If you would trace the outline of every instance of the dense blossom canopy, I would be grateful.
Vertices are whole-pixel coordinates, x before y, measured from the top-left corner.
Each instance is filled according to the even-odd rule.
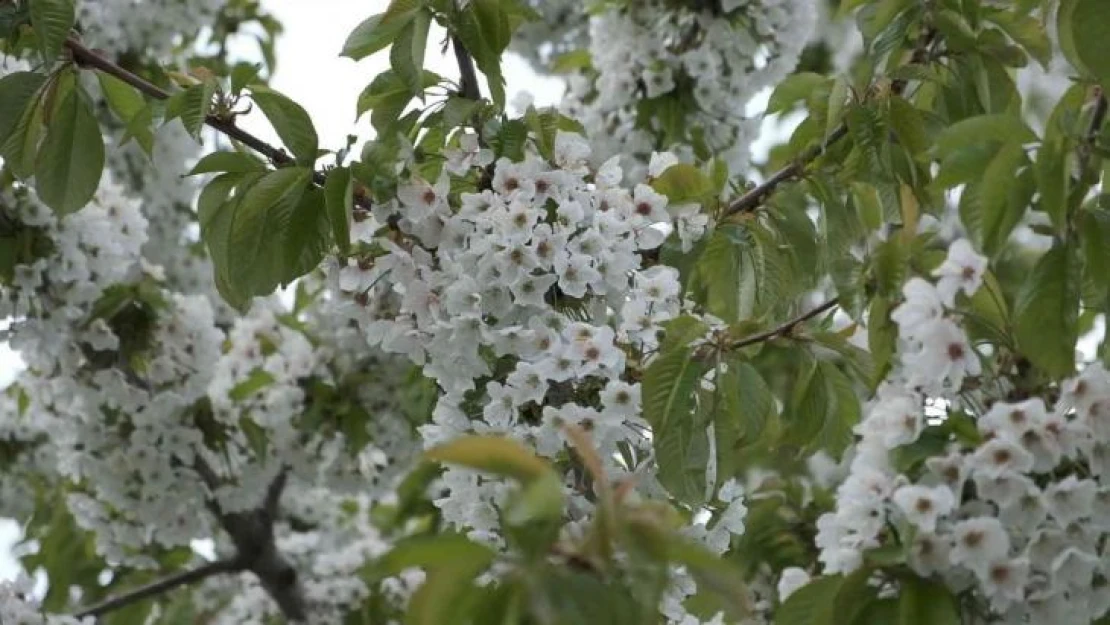
[[[552,0],[393,0],[353,29],[341,52],[356,61],[388,49],[389,69],[372,78],[355,105],[376,136],[323,146],[306,111],[268,85],[281,26],[256,0],[0,0],[0,305],[5,339],[26,364],[0,396],[0,515],[21,522],[20,579],[0,585],[0,624],[487,623],[553,624],[1096,623],[1110,619],[1110,359],[1104,338],[1110,287],[1107,100],[1110,8],[1098,0]],[[501,57],[512,53],[567,83],[560,105],[508,115]],[[424,69],[430,33],[459,66],[457,80]],[[265,144],[235,123],[245,113],[267,118],[283,146]],[[789,118],[794,126],[767,155],[752,153],[753,141]],[[258,64],[228,56],[256,41]]]

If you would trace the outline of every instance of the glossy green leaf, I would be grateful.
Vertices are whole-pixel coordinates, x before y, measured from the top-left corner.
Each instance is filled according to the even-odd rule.
[[[526,483],[539,478],[552,471],[548,464],[519,443],[508,438],[489,436],[465,436],[433,448],[425,452],[425,457],[431,460],[460,465],[473,469],[513,478]]]
[[[189,176],[210,173],[222,172],[241,173],[256,171],[266,171],[266,164],[252,155],[239,152],[214,152],[201,158],[186,175]]]
[[[1037,138],[1021,118],[1015,115],[999,114],[988,114],[962,120],[946,128],[937,139],[935,148],[938,155],[943,158],[962,148],[984,144],[990,142],[1023,144],[1034,142]]]
[[[37,37],[39,48],[45,60],[52,62],[60,55],[62,48],[72,29],[76,20],[76,12],[74,0],[29,0],[31,23]]]
[[[33,72],[16,72],[0,78],[0,146],[5,144],[19,126],[20,121],[24,114],[32,103],[46,79],[45,75]]]
[[[1100,82],[1104,88],[1110,89],[1110,4],[1097,0],[1074,0],[1074,5],[1070,11],[1070,30],[1076,56],[1082,64],[1082,68],[1090,71]],[[1062,15],[1065,8],[1061,8]]]
[[[1078,336],[1078,323],[1080,284],[1078,250],[1071,246],[1057,244],[1039,259],[1021,289],[1015,307],[1015,331],[1019,348],[1030,361],[1050,376],[1061,378],[1074,373],[1074,346]]]
[[[350,223],[353,207],[353,189],[354,181],[348,168],[337,168],[329,173],[325,183],[325,191],[327,212],[334,239],[341,253],[345,255],[349,252],[351,243],[350,238]]]
[[[83,91],[71,90],[51,112],[49,124],[35,163],[36,190],[43,202],[59,213],[66,214],[78,210],[90,201],[98,188],[104,165],[105,152],[99,126]]]
[[[899,592],[898,625],[959,625],[963,622],[956,597],[940,582],[913,577],[903,577]]]
[[[349,35],[342,48],[341,55],[358,61],[391,45],[401,30],[411,23],[419,7],[417,0],[411,0],[406,2],[394,2],[387,11],[370,17],[358,25]]]
[[[316,161],[318,145],[318,136],[310,117],[301,106],[287,97],[269,88],[256,85],[251,88],[251,98],[264,113],[285,145],[296,157],[297,162],[302,165],[310,166]]]
[[[699,503],[705,499],[705,474],[708,458],[708,442],[705,423],[698,423],[693,417],[696,404],[696,389],[698,381],[705,370],[705,365],[697,358],[693,348],[683,345],[679,345],[662,354],[652,362],[644,372],[642,391],[643,416],[652,427],[660,481],[675,496],[688,503]]]

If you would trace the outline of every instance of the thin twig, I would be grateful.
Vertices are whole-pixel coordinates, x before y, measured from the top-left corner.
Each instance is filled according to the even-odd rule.
[[[211,562],[190,570],[175,574],[115,597],[110,598],[100,603],[85,609],[74,615],[79,620],[89,617],[96,617],[137,602],[169,591],[178,587],[198,582],[216,575],[235,572],[241,569],[235,560],[219,560]]]
[[[782,324],[770,330],[737,340],[730,345],[730,349],[737,349],[790,334],[797,326],[832,309],[838,305],[838,298],[833,298],[812,310]]]
[[[848,135],[849,129],[846,123],[841,122],[818,146],[812,147],[804,152],[790,164],[772,174],[769,178],[729,204],[724,212],[724,216],[753,211],[762,205],[771,194],[782,184],[800,177],[808,165],[824,154],[828,149]],[[936,31],[927,27],[922,33],[911,56],[910,65],[922,64],[926,62],[929,56],[929,48],[935,37]],[[891,92],[896,95],[902,94],[908,84],[908,80],[899,78],[891,82]]]
[[[170,92],[127,70],[98,52],[88,48],[75,38],[70,37],[65,44],[78,66],[92,68],[114,77],[133,87],[146,95],[159,100],[165,100],[173,96]],[[206,115],[205,123],[230,138],[241,143],[269,159],[276,166],[281,167],[296,162],[285,151],[264,141],[235,125],[234,121],[221,118],[213,115]],[[313,174],[313,183],[322,187],[326,180],[326,174],[316,170]],[[355,202],[361,209],[370,210],[370,202],[363,197],[356,197]]]

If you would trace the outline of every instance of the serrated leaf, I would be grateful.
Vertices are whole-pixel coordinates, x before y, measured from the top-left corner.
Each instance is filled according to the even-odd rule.
[[[1110,4],[1097,0],[1075,0],[1070,12],[1070,30],[1076,56],[1082,64],[1082,68],[1091,72],[1099,81],[1105,89],[1110,89]],[[1061,14],[1065,9],[1061,8]]]
[[[778,83],[768,101],[766,113],[770,114],[782,112],[791,108],[796,104],[803,101],[821,85],[827,84],[828,78],[820,74],[809,72],[799,72],[790,75]]]
[[[203,157],[197,163],[185,176],[190,176],[208,173],[224,172],[235,173],[242,173],[254,171],[266,171],[266,165],[259,159],[248,154],[237,152],[214,152]]]
[[[10,169],[18,178],[25,179],[33,175],[35,159],[43,132],[44,105],[41,96],[32,95],[8,133],[7,137],[0,145],[0,154],[4,159],[6,168]]]
[[[1024,144],[1036,141],[1037,137],[1021,118],[1015,115],[1001,114],[986,114],[962,120],[946,128],[937,139],[935,149],[938,156],[944,158],[956,151],[966,147],[983,145],[989,142]]]
[[[174,119],[179,118],[188,133],[195,139],[199,139],[199,135],[205,124],[211,108],[213,97],[216,91],[217,85],[214,79],[209,79],[174,94],[166,101],[164,122],[168,123]]]
[[[270,373],[260,368],[256,368],[242,381],[238,383],[228,391],[228,396],[232,401],[239,402],[249,398],[272,384],[275,380],[274,376]]]
[[[431,22],[431,16],[429,12],[421,10],[415,13],[410,23],[398,32],[390,51],[390,66],[408,90],[409,95],[423,97],[422,75],[428,34]]]
[[[363,91],[358,98],[356,115],[356,119],[371,110],[371,123],[381,136],[387,135],[387,131],[399,118],[412,97],[408,87],[392,69],[378,75]],[[423,76],[423,85],[424,89],[438,83],[440,79],[439,75],[425,70]]]
[[[53,62],[60,54],[63,46],[76,20],[76,12],[74,0],[29,0],[29,8],[31,23],[38,41],[40,51],[47,62]]]
[[[912,155],[916,155],[925,151],[929,145],[923,117],[917,109],[905,99],[896,95],[890,98],[888,114],[890,127],[894,132],[902,146]]]
[[[696,423],[693,417],[696,404],[696,389],[698,381],[705,370],[705,365],[695,358],[695,349],[685,345],[679,345],[662,354],[651,363],[644,372],[642,389],[644,418],[651,425],[660,481],[677,499],[693,504],[703,502],[705,495],[705,474],[708,458],[708,442],[704,423]]]
[[[36,190],[43,202],[62,215],[78,210],[90,201],[98,188],[104,165],[105,153],[99,126],[83,92],[75,89],[70,91],[52,111],[46,134],[35,161],[35,174]]]
[[[243,298],[270,293],[282,281],[285,249],[285,239],[289,231],[291,218],[312,178],[312,169],[295,167],[279,169],[266,174],[247,190],[234,212],[228,242],[228,258],[226,274],[230,287]]]
[[[355,60],[360,60],[377,52],[392,44],[401,30],[410,24],[416,12],[417,2],[399,3],[393,5],[407,4],[412,6],[409,10],[397,10],[392,5],[388,11],[372,16],[361,23],[349,34],[342,48],[341,55]]]
[[[285,145],[296,157],[297,162],[302,165],[311,166],[317,158],[318,136],[310,117],[300,105],[278,92],[263,86],[258,85],[251,88],[251,99],[264,113]]]
[[[651,182],[651,187],[656,191],[668,197],[669,202],[672,206],[678,204],[695,201],[700,201],[715,193],[711,181],[701,170],[691,164],[679,163],[668,168]]]
[[[353,209],[353,189],[354,181],[348,168],[338,168],[329,172],[325,185],[325,191],[327,211],[332,230],[333,236],[341,254],[348,255],[350,248],[350,221]]]
[[[1080,294],[1078,250],[1068,245],[1057,244],[1039,259],[1018,295],[1014,313],[1016,337],[1020,351],[1035,365],[1049,375],[1057,379],[1074,374],[1075,345],[1078,337],[1079,298]]]
[[[1016,42],[1046,70],[1048,71],[1052,53],[1052,45],[1047,33],[1041,21],[1030,15],[1024,14],[1018,11],[996,11],[988,14],[988,18],[997,25]]]
[[[797,590],[774,612],[774,625],[835,625],[840,622],[836,610],[836,600],[845,579],[840,576],[823,576],[812,580]]]
[[[46,75],[32,72],[16,72],[0,78],[0,146],[5,143],[17,127],[22,116],[46,80]]]
[[[940,582],[913,577],[903,577],[899,592],[898,625],[960,625],[962,619],[957,599],[950,590]]]
[[[539,478],[552,471],[548,464],[518,442],[502,437],[470,435],[458,438],[452,441],[433,448],[425,452],[425,457],[431,460],[460,465],[473,469],[513,478],[525,483]]]

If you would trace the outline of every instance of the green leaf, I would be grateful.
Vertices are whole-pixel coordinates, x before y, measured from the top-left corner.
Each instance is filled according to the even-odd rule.
[[[734,619],[743,619],[751,615],[752,609],[749,597],[750,593],[740,571],[728,562],[702,546],[681,538],[674,538],[671,542],[667,551],[669,562],[683,566],[694,578],[700,591],[708,591],[720,599],[728,617]]]
[[[1070,30],[1076,56],[1082,64],[1082,68],[1090,71],[1103,87],[1110,89],[1110,4],[1097,0],[1074,0],[1074,6],[1070,11]],[[1065,10],[1062,4],[1061,13]]]
[[[324,191],[317,187],[311,186],[306,189],[290,215],[289,222],[281,234],[279,283],[285,285],[314,270],[320,263],[328,252],[331,241],[331,226],[327,211]]]
[[[771,114],[785,111],[793,107],[797,103],[806,100],[820,85],[824,85],[829,79],[821,74],[806,72],[798,72],[787,77],[777,84],[768,101],[766,113]]]
[[[3,145],[16,130],[22,117],[46,80],[46,75],[33,72],[16,72],[0,78],[0,145]]]
[[[677,498],[691,504],[705,501],[705,474],[708,458],[708,440],[704,423],[696,423],[693,417],[697,384],[705,369],[705,364],[695,358],[695,349],[685,345],[679,345],[660,355],[645,370],[643,378],[643,416],[652,427],[660,482]]]
[[[729,360],[727,371],[719,371],[716,384],[717,393],[713,399],[716,403],[710,417],[714,425],[719,483],[723,478],[734,474],[733,468],[741,465],[744,459],[735,457],[742,445],[753,443],[767,428],[770,422],[777,418],[777,410],[773,394],[757,369],[750,364],[739,359]]]
[[[844,583],[844,578],[840,576],[825,576],[814,579],[794,592],[774,613],[774,625],[835,625],[840,622],[836,610],[836,599]]]
[[[292,216],[312,178],[312,169],[295,167],[279,169],[265,175],[245,192],[234,213],[229,235],[226,273],[230,287],[242,298],[270,293],[282,281],[285,250],[284,243]]]
[[[1038,190],[1040,194],[1039,208],[1047,213],[1056,232],[1062,233],[1066,227],[1066,217],[1068,206],[1067,198],[1071,177],[1068,165],[1068,146],[1063,139],[1049,140],[1047,132],[1046,138],[1037,152],[1034,170]]]
[[[254,63],[240,62],[235,64],[230,73],[230,85],[232,93],[238,95],[246,87],[256,79],[262,67],[260,63]]]
[[[349,253],[350,247],[350,223],[353,207],[353,189],[354,181],[348,168],[338,168],[329,172],[325,185],[325,192],[327,212],[335,241],[341,253],[345,255]]]
[[[217,84],[214,79],[208,79],[203,82],[176,93],[166,101],[164,122],[168,123],[174,119],[179,118],[188,133],[195,139],[199,139],[199,135],[205,124],[211,107]]]
[[[995,23],[1016,42],[1046,70],[1049,68],[1052,52],[1051,42],[1041,21],[1032,16],[1015,11],[995,11],[988,14],[988,19]]]
[[[962,621],[956,597],[940,582],[913,577],[906,577],[902,579],[899,595],[898,616],[898,625],[960,625]]]
[[[925,151],[928,146],[928,140],[924,120],[920,112],[904,98],[895,95],[889,99],[889,125],[904,148],[912,155],[916,155]]]
[[[136,88],[104,72],[95,72],[101,89],[111,109],[118,119],[123,122],[128,132],[121,141],[121,145],[133,137],[149,156],[152,152],[154,139],[152,125],[153,117],[145,100]]]
[[[409,95],[423,97],[422,75],[428,34],[431,22],[431,14],[424,10],[416,12],[410,23],[397,34],[390,52],[390,66],[408,90]]]
[[[203,157],[197,163],[185,176],[219,172],[242,173],[254,171],[266,171],[266,165],[259,159],[249,154],[238,152],[214,152]]]
[[[228,396],[232,401],[239,402],[249,398],[266,388],[276,380],[273,375],[261,368],[256,368],[250,373],[246,379],[240,382],[230,389]]]
[[[1039,259],[1018,295],[1015,310],[1015,333],[1020,350],[1035,365],[1054,378],[1062,378],[1074,374],[1075,345],[1078,338],[1078,322],[1080,289],[1078,253],[1074,246],[1057,244]]]
[[[99,126],[83,91],[71,90],[51,112],[49,125],[35,164],[36,190],[43,202],[61,214],[71,213],[81,208],[91,200],[98,188],[104,165],[105,152]]]
[[[548,464],[518,442],[503,437],[470,435],[458,438],[452,441],[433,448],[425,452],[425,457],[431,460],[460,465],[473,469],[513,478],[525,483],[542,477],[553,470]]]
[[[658,177],[651,182],[652,189],[667,196],[672,205],[690,202],[700,202],[715,192],[709,179],[701,170],[691,164],[679,163],[668,168]]]
[[[349,35],[340,54],[356,61],[371,55],[392,44],[401,30],[411,23],[418,6],[416,0],[409,2],[394,2],[388,11],[370,17],[358,25]],[[408,10],[397,10],[396,6],[403,5],[412,5]]]
[[[30,13],[31,23],[36,35],[41,53],[47,62],[53,62],[60,54],[63,46],[76,20],[76,12],[73,0],[30,0]]]
[[[517,526],[536,521],[561,519],[564,506],[564,498],[562,481],[552,470],[537,479],[533,480],[511,498],[505,510],[505,523]]]
[[[256,85],[251,88],[251,98],[264,113],[285,145],[296,157],[298,164],[311,166],[317,158],[318,138],[315,128],[308,114],[300,105],[283,95],[267,87]]]
[[[935,148],[938,155],[943,158],[962,148],[993,142],[1022,144],[1034,142],[1038,139],[1021,118],[1015,115],[1001,114],[986,114],[962,120],[946,128],[937,139]]]
[[[368,111],[372,111],[371,122],[381,137],[387,134],[387,129],[396,122],[412,98],[409,88],[393,69],[378,75],[363,91],[358,98],[356,118],[361,116]],[[438,74],[424,70],[423,77],[423,85],[425,89],[436,84],[441,80]]]
[[[985,172],[979,190],[982,215],[981,241],[984,251],[991,257],[995,256],[1024,215],[1032,195],[1031,176],[1019,177],[1018,168],[1028,163],[1023,147],[1013,143],[1003,146],[988,166]],[[1019,194],[1015,197],[1014,190],[1026,189],[1028,193]]]
[[[33,94],[13,125],[7,137],[0,145],[0,154],[4,159],[6,167],[23,180],[33,175],[35,159],[43,132],[42,124],[44,115],[43,95],[40,91],[38,95]],[[13,101],[21,96],[13,95]],[[8,118],[4,118],[0,123],[4,123]]]

